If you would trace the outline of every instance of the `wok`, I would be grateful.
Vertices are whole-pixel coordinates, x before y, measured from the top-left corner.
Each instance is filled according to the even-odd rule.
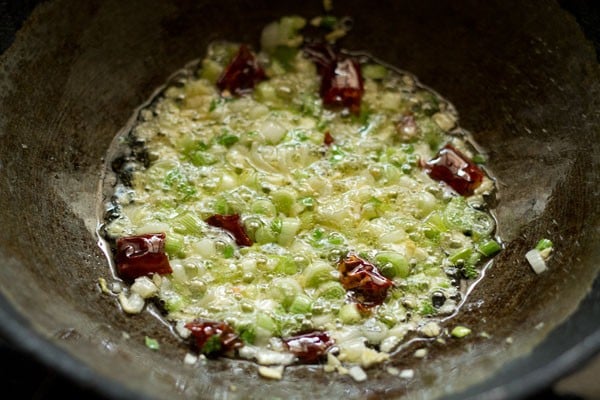
[[[219,38],[255,43],[262,26],[282,15],[294,13],[310,17],[322,12],[320,1],[100,1],[44,1],[35,8],[0,59],[0,313],[2,333],[22,349],[81,384],[109,398],[363,398],[367,397],[440,398],[518,398],[534,393],[582,364],[600,349],[600,217],[598,196],[600,179],[600,69],[593,50],[573,18],[554,2],[488,1],[342,1],[334,3],[336,15],[353,15],[356,24],[342,45],[350,50],[368,49],[373,56],[416,74],[422,82],[440,92],[458,108],[461,124],[489,154],[488,167],[500,184],[496,213],[506,246],[454,321],[490,335],[430,344],[426,360],[413,358],[410,346],[391,361],[390,366],[415,369],[415,379],[403,380],[377,368],[370,369],[367,383],[357,383],[347,376],[324,373],[312,366],[289,367],[282,381],[259,379],[254,364],[223,359],[196,366],[183,365],[186,348],[149,312],[130,317],[119,311],[115,298],[100,293],[98,278],[113,279],[96,235],[99,182],[106,152],[116,133],[126,125],[133,112],[168,76],[191,60],[200,57],[209,41]],[[523,256],[542,236],[553,240],[556,249],[545,274],[535,275]],[[161,351],[152,351],[144,346],[144,336],[159,338]]]

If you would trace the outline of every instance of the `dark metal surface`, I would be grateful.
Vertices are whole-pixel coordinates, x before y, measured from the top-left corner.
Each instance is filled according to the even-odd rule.
[[[413,2],[389,1],[376,2],[347,1],[336,5],[336,12],[355,17],[355,27],[344,43],[349,49],[369,49],[374,56],[410,71],[457,105],[462,124],[490,154],[490,168],[502,186],[497,211],[506,248],[455,321],[492,334],[490,340],[477,337],[443,346],[432,344],[425,363],[401,353],[391,364],[415,369],[416,379],[406,382],[375,368],[367,384],[355,384],[349,377],[315,375],[308,367],[288,368],[283,382],[262,381],[251,364],[222,360],[205,367],[185,367],[181,361],[186,351],[151,314],[129,317],[119,313],[114,299],[100,294],[97,277],[112,278],[94,237],[97,188],[104,154],[116,132],[126,123],[131,114],[170,73],[201,55],[209,40],[218,37],[255,42],[261,26],[284,13],[300,13],[310,17],[320,12],[320,2],[210,1],[92,1],[83,3],[64,0],[44,2],[26,23],[10,48],[0,58],[0,222],[0,314],[3,333],[36,358],[96,390],[115,398],[228,397],[306,397],[307,380],[314,398],[382,396],[414,398],[457,397],[519,398],[535,394],[574,369],[600,348],[599,228],[600,114],[600,72],[595,51],[573,17],[553,1],[534,5],[516,1]],[[522,256],[541,237],[552,237],[557,249],[546,274],[534,275]],[[161,338],[161,353],[150,352],[142,343],[145,335]],[[231,383],[245,391],[232,391]]]

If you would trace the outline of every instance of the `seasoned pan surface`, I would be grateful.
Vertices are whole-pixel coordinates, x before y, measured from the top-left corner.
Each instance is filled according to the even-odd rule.
[[[470,297],[456,321],[492,335],[444,345],[431,345],[426,361],[412,358],[410,348],[391,364],[416,370],[414,380],[401,380],[380,369],[370,370],[367,384],[356,384],[348,377],[326,375],[312,367],[287,368],[283,381],[259,380],[254,364],[223,360],[192,368],[182,363],[186,350],[152,314],[129,317],[120,312],[114,299],[100,293],[97,278],[113,278],[96,238],[98,184],[105,154],[115,134],[126,124],[133,112],[173,72],[200,55],[212,38],[254,42],[262,25],[284,14],[316,15],[321,12],[321,2],[220,1],[146,2],[93,1],[84,3],[65,1],[42,2],[27,20],[10,48],[1,56],[0,83],[0,222],[0,279],[5,333],[48,363],[114,397],[134,398],[265,397],[305,398],[307,384],[312,388],[311,397],[324,398],[379,396],[421,398],[486,393],[502,398],[525,395],[567,371],[600,348],[597,274],[600,264],[598,186],[600,179],[600,71],[593,49],[572,18],[555,3],[525,4],[518,2],[377,2],[349,1],[334,5],[337,14],[354,16],[355,26],[343,43],[347,49],[368,50],[373,56],[416,74],[424,83],[440,92],[458,108],[461,122],[489,154],[489,167],[501,185],[496,211],[506,248]],[[523,256],[541,237],[551,237],[557,247],[546,274],[535,275]],[[144,345],[144,336],[161,338],[161,352],[151,352]]]

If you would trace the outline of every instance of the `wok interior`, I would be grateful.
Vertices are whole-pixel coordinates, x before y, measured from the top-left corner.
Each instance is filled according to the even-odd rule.
[[[493,375],[503,364],[528,353],[554,328],[570,316],[591,287],[599,265],[597,188],[599,181],[598,109],[600,74],[594,54],[572,18],[552,2],[539,6],[519,2],[493,1],[485,2],[389,1],[373,3],[357,0],[334,3],[336,15],[351,15],[356,23],[342,45],[351,50],[367,50],[375,57],[413,73],[452,102],[459,111],[461,124],[489,154],[488,168],[498,180],[500,189],[496,211],[505,248],[459,313],[447,326],[466,324],[475,332],[470,338],[430,344],[427,360],[414,359],[410,346],[389,364],[401,368],[415,368],[415,380],[402,380],[377,367],[369,371],[369,382],[357,385],[350,377],[323,373],[311,366],[288,367],[282,382],[259,379],[253,363],[221,360],[198,366],[184,366],[183,358],[187,350],[152,314],[128,316],[119,311],[116,300],[99,292],[98,278],[113,279],[95,236],[98,186],[106,152],[116,133],[127,123],[132,114],[172,72],[201,55],[210,41],[219,38],[256,44],[262,26],[280,16],[294,13],[309,17],[322,13],[321,2],[209,1],[127,1],[76,2],[67,0],[43,3],[34,12],[11,47],[1,58],[0,203],[0,248],[2,295],[19,316],[17,323],[79,362],[75,368],[56,360],[50,362],[112,395],[132,393],[156,398],[193,397],[306,397],[309,384],[311,397],[324,398],[386,395],[428,398],[456,393]],[[523,256],[543,236],[554,240],[556,251],[545,274],[535,276]],[[162,349],[155,353],[144,346],[144,336],[158,338]],[[489,332],[490,339],[476,333]]]

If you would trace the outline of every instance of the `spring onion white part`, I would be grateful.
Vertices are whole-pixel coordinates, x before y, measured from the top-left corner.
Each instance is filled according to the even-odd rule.
[[[486,205],[486,196],[495,190],[494,182],[472,158],[482,159],[467,132],[460,128],[457,112],[450,103],[407,72],[397,70],[366,55],[340,51],[325,40],[306,42],[303,30],[307,22],[300,16],[285,16],[264,27],[259,50],[245,44],[218,42],[210,44],[205,57],[181,72],[137,114],[135,122],[115,143],[121,154],[109,161],[117,184],[110,186],[102,232],[113,250],[115,272],[123,281],[119,300],[125,313],[140,313],[147,301],[158,306],[177,334],[205,357],[239,357],[257,362],[261,377],[281,379],[284,365],[327,362],[325,369],[350,374],[357,382],[368,378],[364,368],[385,362],[408,337],[436,338],[444,334],[443,318],[453,314],[463,295],[459,287],[479,276],[482,264],[503,249],[495,233],[495,221]],[[325,16],[311,23],[334,30],[349,21]],[[426,357],[426,349],[420,349],[414,356]]]
[[[525,257],[533,270],[537,275],[547,270],[547,260],[553,250],[553,245],[552,241],[546,238],[542,238],[544,239],[539,240],[535,247],[526,253]]]
[[[536,274],[539,274],[547,270],[546,262],[541,253],[538,249],[535,248],[528,251],[525,255],[526,258],[531,267]]]

